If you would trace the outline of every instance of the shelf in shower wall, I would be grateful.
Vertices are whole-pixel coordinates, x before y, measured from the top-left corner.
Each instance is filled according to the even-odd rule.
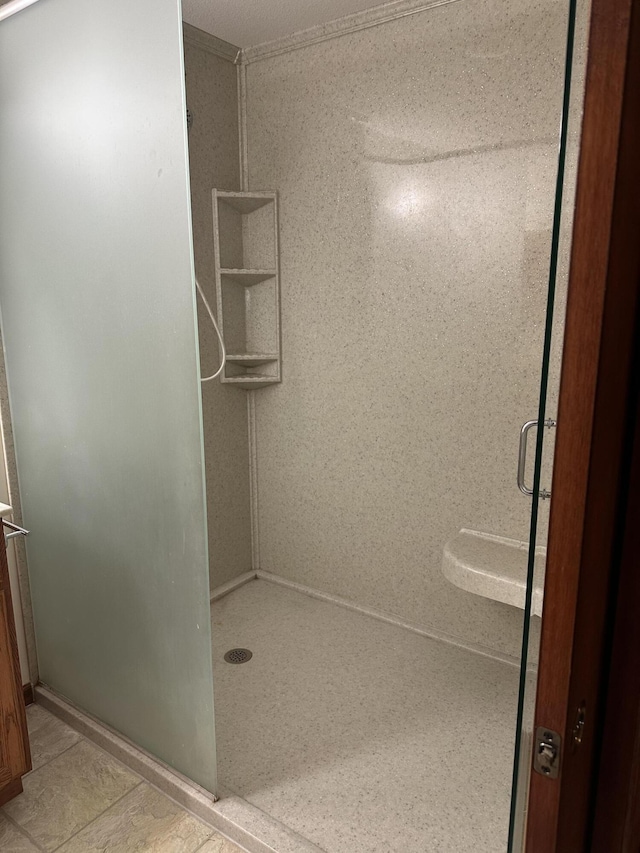
[[[281,382],[280,302],[277,197],[276,192],[230,192],[213,189],[215,273],[218,321],[228,354],[220,382],[248,390],[256,389]]]
[[[248,374],[225,378],[225,382],[245,390],[254,390],[258,388],[279,383],[279,379],[275,377],[264,376]]]
[[[278,354],[270,354],[249,353],[245,354],[231,355],[227,354],[226,359],[229,364],[238,364],[247,367],[254,367],[276,362],[280,359]]]
[[[274,270],[260,270],[238,269],[220,269],[220,275],[225,278],[245,286],[251,286],[276,277],[278,271]]]
[[[246,192],[224,191],[216,190],[218,200],[242,214],[249,214],[274,201],[274,193],[266,192],[258,192],[252,193]]]
[[[452,583],[460,588],[477,595],[524,609],[526,598],[529,548],[528,543],[464,528],[444,545],[442,565],[443,574]],[[542,615],[546,548],[538,546],[535,553],[532,601],[532,614],[538,617]]]

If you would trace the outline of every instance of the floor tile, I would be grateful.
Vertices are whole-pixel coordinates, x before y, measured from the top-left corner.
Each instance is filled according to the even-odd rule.
[[[104,851],[111,853],[189,853],[194,853],[214,831],[151,787],[143,783],[119,801],[60,848],[59,853],[96,853]]]
[[[27,718],[32,759],[32,769],[36,770],[44,764],[81,740],[81,735],[45,709],[35,704],[31,704],[27,709]]]
[[[23,779],[24,793],[4,807],[7,814],[47,850],[54,850],[138,784],[140,780],[121,764],[90,743],[83,740]]]
[[[0,812],[0,850],[6,853],[39,853],[38,848],[24,835]]]
[[[242,850],[230,841],[223,837],[216,834],[216,835],[206,842],[203,846],[198,849],[197,853],[242,853]]]

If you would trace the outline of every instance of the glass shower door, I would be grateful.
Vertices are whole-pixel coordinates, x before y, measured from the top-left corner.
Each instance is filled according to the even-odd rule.
[[[172,0],[43,0],[0,21],[0,305],[24,523],[31,532],[27,545],[41,681],[213,792],[216,785],[207,547],[197,335],[195,321],[180,4]]]
[[[538,556],[546,552],[549,507],[552,500],[553,441],[556,423],[564,324],[563,317],[566,301],[576,180],[579,150],[590,3],[586,0],[569,0],[567,11],[567,29],[563,97],[553,221],[545,328],[542,357],[539,406],[536,420],[524,424],[521,432],[518,465],[518,485],[532,500],[527,579],[512,789],[508,853],[524,852],[530,774],[534,747],[534,722],[540,629],[539,618],[543,613],[544,566]],[[535,436],[535,450],[531,438],[531,470],[527,475],[526,456],[529,432]]]

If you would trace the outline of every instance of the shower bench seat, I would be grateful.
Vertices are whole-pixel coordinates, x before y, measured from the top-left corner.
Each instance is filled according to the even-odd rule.
[[[471,593],[520,608],[525,608],[529,547],[527,543],[464,528],[444,545],[442,565],[443,574],[451,583]],[[532,614],[540,617],[542,613],[543,593],[546,550],[545,546],[537,546],[534,563],[534,579],[532,599]]]

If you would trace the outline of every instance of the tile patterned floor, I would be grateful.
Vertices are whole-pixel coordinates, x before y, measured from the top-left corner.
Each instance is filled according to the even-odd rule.
[[[24,792],[0,810],[0,850],[4,853],[168,853],[241,853],[240,849],[147,784],[122,764],[81,736],[53,715],[36,705],[32,705],[27,710],[34,771],[23,778]]]

